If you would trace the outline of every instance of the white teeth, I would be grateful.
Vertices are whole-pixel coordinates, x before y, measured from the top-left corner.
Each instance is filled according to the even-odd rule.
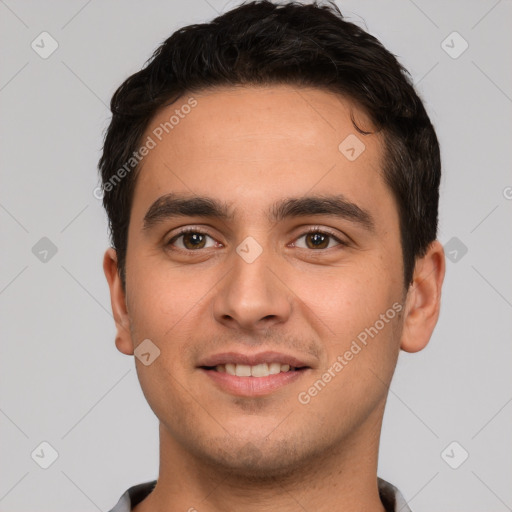
[[[251,366],[242,364],[237,364],[236,367],[235,372],[236,376],[244,377],[248,377],[251,376]]]
[[[264,377],[269,375],[269,372],[268,365],[265,363],[261,364],[259,364],[251,367],[251,375],[254,377]]]
[[[264,377],[290,371],[290,365],[277,363],[263,363],[252,366],[243,364],[239,364],[227,363],[223,365],[217,365],[215,368],[217,372],[224,373],[235,376],[244,377]]]
[[[281,364],[279,363],[271,363],[269,366],[269,373],[272,375],[277,374],[281,372]]]

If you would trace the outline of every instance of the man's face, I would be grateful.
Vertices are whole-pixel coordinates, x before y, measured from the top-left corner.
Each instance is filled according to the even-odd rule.
[[[155,116],[146,132],[157,144],[146,156],[136,184],[130,220],[126,266],[126,304],[131,330],[117,344],[127,354],[148,338],[161,352],[148,367],[136,359],[137,371],[144,394],[160,422],[167,446],[229,469],[272,475],[319,457],[334,447],[369,440],[374,448],[387,393],[399,351],[404,293],[403,266],[397,206],[382,177],[383,149],[378,135],[361,136],[350,121],[350,108],[363,128],[370,126],[364,115],[347,100],[321,90],[278,87],[221,88],[193,95],[198,105],[180,110],[189,98],[188,94]],[[220,218],[189,210],[187,215],[166,216],[166,207],[152,209],[145,226],[145,216],[156,201],[170,194],[183,199],[207,198],[226,206],[228,217]],[[314,202],[299,203],[306,198],[336,198],[341,206],[336,212],[315,213]],[[157,129],[179,109],[181,115],[168,134]],[[229,375],[234,370],[237,374],[279,372],[265,377]],[[301,369],[284,372],[287,362]],[[179,238],[182,228],[193,230]]]

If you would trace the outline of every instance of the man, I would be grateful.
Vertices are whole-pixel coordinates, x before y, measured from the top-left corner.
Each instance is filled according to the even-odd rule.
[[[373,37],[344,19],[334,5],[275,4],[264,1],[244,4],[206,24],[182,28],[160,46],[146,67],[123,82],[111,101],[113,117],[106,136],[100,167],[113,247],[107,250],[103,261],[117,328],[116,347],[124,354],[133,355],[143,392],[159,421],[160,465],[158,480],[132,486],[111,512],[218,511],[410,511],[397,487],[377,477],[379,439],[387,394],[400,350],[417,353],[427,345],[438,318],[445,267],[443,248],[436,239],[440,158],[436,135],[422,104],[399,62]]]

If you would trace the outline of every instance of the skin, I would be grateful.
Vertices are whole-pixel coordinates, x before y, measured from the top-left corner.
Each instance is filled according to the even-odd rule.
[[[388,390],[400,350],[417,353],[427,345],[438,318],[445,262],[441,243],[433,241],[425,257],[416,261],[413,285],[405,287],[397,205],[381,174],[383,147],[379,135],[359,135],[349,118],[351,109],[364,128],[370,126],[367,118],[353,103],[337,95],[314,88],[281,87],[224,87],[192,94],[198,104],[144,159],[136,185],[130,219],[126,265],[126,293],[121,286],[114,249],[106,250],[103,267],[110,288],[112,308],[117,327],[116,347],[127,356],[148,337],[160,350],[160,356],[147,366],[134,358],[143,393],[160,422],[160,472],[156,489],[134,509],[138,512],[171,510],[226,511],[302,510],[385,511],[378,494],[376,475],[380,432]],[[311,368],[297,380],[263,397],[238,397],[219,389],[197,366],[202,357],[229,351],[255,354],[267,350],[282,351],[308,361]],[[284,198],[338,193],[369,212],[375,221],[373,232],[352,221],[327,215],[313,215],[270,222],[266,213],[273,203]],[[211,197],[230,204],[235,217],[229,221],[194,216],[164,220],[149,230],[143,230],[144,215],[154,201],[170,192]],[[298,393],[308,390],[364,330],[376,322],[396,302],[404,307],[306,406],[298,401]],[[352,162],[338,150],[339,143],[352,133],[365,143],[365,150]],[[207,234],[199,250],[182,237],[171,246],[165,245],[185,225]],[[262,254],[249,265],[235,250],[250,235],[262,247]],[[305,233],[310,226],[332,233],[347,246],[329,237],[319,250]],[[188,94],[156,114],[145,136],[188,100]]]

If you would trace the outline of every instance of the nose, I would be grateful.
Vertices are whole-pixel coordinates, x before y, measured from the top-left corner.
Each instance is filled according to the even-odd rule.
[[[216,320],[229,328],[250,331],[267,329],[277,324],[284,323],[289,319],[292,307],[291,300],[291,294],[278,276],[277,263],[273,261],[268,251],[264,250],[254,261],[245,259],[235,252],[231,255],[232,261],[231,270],[218,286],[217,291],[213,304],[213,313]]]

